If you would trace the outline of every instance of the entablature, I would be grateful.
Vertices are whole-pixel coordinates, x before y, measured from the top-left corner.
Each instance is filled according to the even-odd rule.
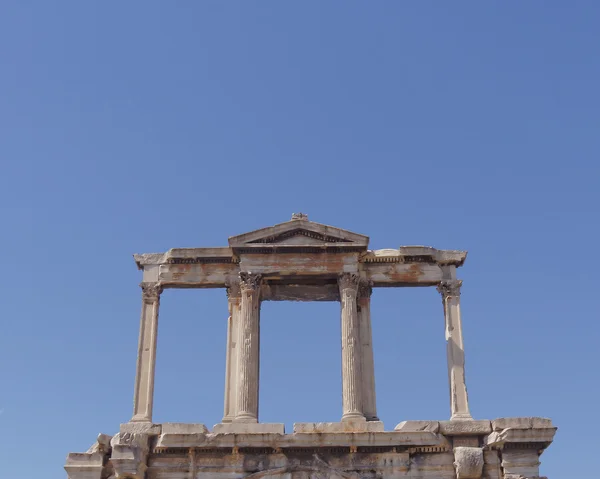
[[[319,278],[333,278],[342,273],[356,273],[376,287],[419,286],[437,285],[444,277],[444,272],[448,267],[455,268],[463,265],[467,255],[466,251],[442,250],[427,246],[401,246],[396,249],[368,250],[369,237],[341,229],[309,221],[306,216],[298,214],[290,221],[229,238],[229,246],[210,248],[174,248],[164,253],[135,254],[134,258],[138,268],[144,270],[144,281],[157,281],[166,287],[225,287],[227,281],[236,281],[240,272],[260,274],[267,280],[284,280],[283,284],[265,292],[265,297],[293,297],[298,289],[285,290],[299,278],[304,278],[303,286],[307,286],[305,278],[314,278],[310,281],[313,286],[318,286]],[[270,294],[271,290],[278,290],[277,295]]]

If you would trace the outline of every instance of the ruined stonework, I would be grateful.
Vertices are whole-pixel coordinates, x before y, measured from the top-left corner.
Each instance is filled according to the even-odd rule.
[[[532,417],[474,420],[470,414],[465,377],[465,366],[460,305],[462,282],[455,273],[465,260],[467,252],[406,245],[397,249],[368,250],[368,237],[308,220],[306,214],[296,213],[288,222],[229,238],[229,247],[172,249],[167,252],[135,255],[135,262],[142,271],[142,306],[132,419],[113,436],[101,434],[86,453],[69,453],[65,469],[70,479],[211,479],[413,478],[450,479],[539,479],[539,455],[551,444],[556,430],[549,419]],[[293,432],[285,433],[283,424],[260,422],[258,418],[260,329],[260,313],[262,301],[339,301],[341,306],[342,406],[339,423],[295,423]],[[444,312],[449,384],[449,421],[402,421],[390,432],[377,417],[370,306],[373,287],[434,286],[440,293]],[[165,288],[216,288],[226,289],[228,301],[224,419],[210,431],[202,424],[153,424],[152,415],[160,295]]]

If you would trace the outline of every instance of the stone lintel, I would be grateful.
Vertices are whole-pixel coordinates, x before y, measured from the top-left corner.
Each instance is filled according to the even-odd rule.
[[[340,301],[339,289],[337,284],[307,285],[301,284],[270,284],[266,283],[261,286],[261,301]]]
[[[220,423],[215,425],[213,429],[213,434],[277,434],[281,435],[285,434],[285,426],[281,423],[255,423],[233,422],[231,423]]]
[[[332,422],[310,423],[294,423],[294,434],[329,433],[365,432],[384,432],[384,424],[380,421],[344,421],[342,422]]]
[[[488,434],[492,431],[490,420],[448,420],[446,421],[440,421],[440,433],[446,435],[452,436],[461,435],[466,435],[468,436]]]

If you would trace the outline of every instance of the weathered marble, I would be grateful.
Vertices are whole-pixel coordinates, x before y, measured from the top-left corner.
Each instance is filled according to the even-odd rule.
[[[134,413],[130,422],[121,425],[115,436],[100,434],[86,452],[68,454],[65,466],[69,479],[343,479],[536,479],[539,475],[540,455],[552,443],[556,430],[550,419],[535,417],[514,417],[474,421],[470,413],[465,376],[465,354],[460,306],[461,280],[457,278],[457,268],[464,264],[467,252],[420,246],[402,246],[396,249],[368,250],[369,237],[311,221],[305,214],[295,213],[290,221],[229,238],[226,248],[174,248],[167,252],[134,255],[135,262],[142,271],[142,306],[134,396]],[[259,423],[260,339],[260,313],[262,301],[337,301],[341,307],[342,404],[341,421],[326,423],[295,423],[292,434],[286,434],[283,423]],[[386,431],[377,416],[372,328],[371,299],[373,287],[436,286],[442,296],[445,324],[450,411],[450,420],[400,421],[393,431]],[[160,295],[164,288],[227,288],[228,314],[211,320],[227,320],[224,405],[223,419],[210,430],[203,424],[152,423],[153,401]]]
[[[534,478],[539,476],[539,455],[553,440],[545,433],[556,429],[548,423],[526,429],[539,434],[532,444],[532,437],[512,438],[510,443],[489,443],[488,437],[496,432],[483,432],[485,422],[490,427],[491,421],[463,421],[477,424],[469,430],[471,436],[455,435],[466,433],[464,428],[450,429],[448,434],[442,433],[442,425],[451,421],[406,421],[399,424],[394,432],[384,432],[381,422],[355,422],[355,430],[349,422],[333,423],[300,423],[295,425],[293,434],[284,434],[283,424],[230,423],[216,425],[212,433],[203,424],[150,424],[144,431],[138,423],[123,424],[118,434],[113,437],[102,435],[86,453],[68,455],[65,469],[71,479],[102,479],[114,473],[116,477],[176,479],[182,471],[187,477],[201,479],[239,478],[278,477],[296,479],[328,477],[381,478],[513,479],[519,477]],[[457,446],[456,441],[463,438],[473,440],[477,446]],[[531,418],[517,418],[515,420],[531,425]]]

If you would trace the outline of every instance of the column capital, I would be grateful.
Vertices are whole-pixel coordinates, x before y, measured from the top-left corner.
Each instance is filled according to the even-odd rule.
[[[158,282],[143,282],[139,284],[142,289],[143,300],[150,302],[158,301],[161,293],[162,293],[163,289],[162,285]]]
[[[371,298],[373,287],[373,281],[364,279],[361,279],[359,283],[358,290],[358,297],[361,299]]]
[[[260,288],[261,283],[262,279],[262,274],[258,274],[247,272],[239,272],[240,280],[240,286],[241,292],[256,291]]]
[[[358,292],[358,288],[360,279],[358,274],[354,273],[342,273],[338,275],[338,283],[340,291],[348,289]]]
[[[460,297],[460,293],[462,282],[462,280],[445,280],[440,282],[436,289],[440,292],[443,300],[449,297]]]
[[[229,279],[225,282],[227,298],[232,299],[239,299],[241,296],[241,285],[239,279],[235,279],[229,280]]]

